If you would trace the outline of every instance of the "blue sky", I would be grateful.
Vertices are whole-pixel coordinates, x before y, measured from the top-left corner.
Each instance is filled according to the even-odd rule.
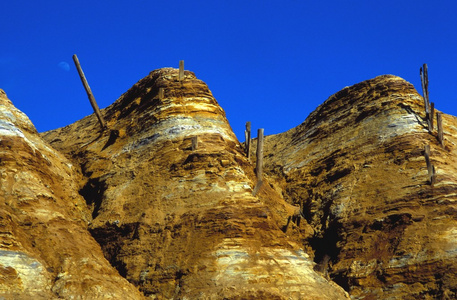
[[[198,78],[206,82],[217,100],[226,112],[230,124],[242,142],[245,121],[251,121],[254,130],[260,127],[265,128],[265,134],[280,133],[298,125],[320,104],[334,93],[345,87],[382,74],[395,74],[414,84],[421,94],[419,68],[424,63],[428,63],[430,99],[438,110],[457,116],[457,0],[437,1],[390,1],[335,1],[266,0],[158,1],[149,0],[109,1],[16,1],[1,2],[0,33],[0,86],[17,107],[27,114],[40,132],[65,126],[93,112],[72,61],[72,54],[77,54],[99,106],[105,108],[152,70],[164,67],[178,67],[180,60],[185,60],[185,69],[195,72]]]

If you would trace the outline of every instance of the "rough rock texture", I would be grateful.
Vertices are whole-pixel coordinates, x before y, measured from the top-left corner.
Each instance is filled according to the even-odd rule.
[[[82,295],[87,299],[141,299],[141,295],[135,287],[122,278],[104,257],[100,247],[88,232],[87,225],[90,215],[84,200],[78,193],[78,178],[71,163],[41,139],[27,116],[15,108],[4,92],[0,89],[0,299],[78,299]]]
[[[457,172],[457,118],[449,115],[443,115],[445,147],[439,145],[435,132],[429,134],[424,119],[423,100],[411,84],[396,76],[381,76],[344,89],[332,96],[309,116],[303,124],[287,132],[266,138],[265,161],[266,169],[279,192],[283,194],[285,199],[302,207],[303,215],[316,232],[309,241],[315,250],[315,262],[322,262],[322,269],[328,269],[330,277],[346,289],[353,299],[457,299]],[[427,181],[427,171],[424,155],[425,144],[430,144],[432,162],[436,168],[437,182],[432,187]]]
[[[444,114],[445,148],[438,144],[436,132],[430,133],[424,120],[423,100],[411,84],[395,76],[381,76],[346,88],[332,96],[314,111],[303,124],[282,134],[265,137],[265,180],[257,195],[252,195],[256,179],[253,164],[247,160],[221,109],[206,85],[190,72],[179,82],[177,69],[154,70],[102,112],[109,129],[101,130],[94,114],[68,126],[39,135],[27,117],[16,109],[0,89],[0,299],[73,299],[142,299],[144,295],[157,299],[348,299],[347,290],[353,299],[457,299],[457,177],[457,118]],[[430,145],[432,162],[436,170],[436,183],[429,185],[424,154],[424,145]],[[164,88],[164,98],[159,100],[159,88]]]
[[[183,80],[178,82],[178,70],[169,68],[153,71],[102,112],[110,130],[101,131],[94,115],[63,128],[45,133],[43,138],[81,167],[81,193],[92,210],[91,233],[100,244],[106,257],[119,272],[146,295],[153,298],[176,299],[348,299],[345,291],[313,269],[315,265],[304,250],[303,243],[314,232],[305,221],[295,223],[289,222],[291,217],[297,214],[297,208],[287,203],[266,181],[257,196],[251,195],[256,181],[252,165],[247,160],[221,109],[205,84],[187,70]],[[158,99],[159,88],[164,88],[164,99]],[[197,147],[192,146],[192,138],[198,139]]]

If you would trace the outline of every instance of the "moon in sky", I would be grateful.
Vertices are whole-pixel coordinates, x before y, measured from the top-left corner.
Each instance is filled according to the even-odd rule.
[[[59,61],[58,67],[65,71],[69,71],[70,70],[70,66],[67,62],[63,61],[61,61],[60,63]]]

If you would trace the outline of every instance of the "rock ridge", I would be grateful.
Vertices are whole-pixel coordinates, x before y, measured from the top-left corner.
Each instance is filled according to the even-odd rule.
[[[0,283],[0,295],[6,299],[52,299],[56,298],[125,299],[252,299],[437,299],[457,298],[457,287],[454,278],[457,273],[456,168],[457,118],[443,113],[445,147],[439,144],[436,133],[428,130],[421,97],[410,83],[397,76],[383,75],[343,89],[330,97],[299,126],[286,132],[265,137],[265,182],[255,197],[252,191],[257,180],[253,162],[249,161],[216,100],[206,84],[188,70],[180,81],[177,69],[165,68],[150,72],[110,106],[101,111],[109,129],[101,129],[94,114],[65,127],[39,134],[26,116],[15,107],[0,89],[0,199]],[[428,181],[424,145],[430,145],[432,162],[436,169],[436,180],[432,186]]]
[[[293,224],[284,229],[288,218],[295,214],[297,209],[286,202],[266,183],[257,196],[251,194],[256,180],[252,164],[245,158],[244,151],[230,127],[223,111],[204,82],[198,80],[192,72],[186,71],[184,79],[179,81],[177,69],[166,68],[154,71],[135,85],[110,106],[101,111],[111,131],[101,132],[93,115],[66,127],[45,133],[43,138],[82,167],[81,193],[92,208],[91,233],[101,245],[106,257],[120,273],[149,297],[200,299],[347,299],[346,292],[313,269],[314,263],[303,249],[302,240],[311,232],[305,221],[300,226]],[[163,87],[163,98],[158,94]]]
[[[0,295],[2,299],[43,299],[72,298],[82,296],[93,299],[140,299],[140,295],[135,287],[122,278],[104,257],[100,247],[87,230],[88,211],[83,198],[78,194],[77,177],[72,164],[40,138],[35,128],[26,115],[14,107],[4,91],[0,89],[0,200]]]
[[[265,143],[265,169],[287,201],[301,206],[304,216],[315,231],[314,237],[309,240],[315,251],[315,261],[328,260],[329,276],[346,289],[354,299],[413,299],[418,298],[450,299],[456,297],[457,291],[453,278],[457,272],[456,249],[454,242],[457,226],[455,218],[456,202],[456,118],[444,114],[445,148],[440,146],[436,137],[436,132],[430,133],[426,124],[422,98],[410,83],[396,76],[385,75],[345,88],[332,96],[315,110],[301,125],[282,134],[267,137]],[[428,183],[424,152],[424,145],[431,145],[432,159],[437,171],[437,182],[432,186]]]

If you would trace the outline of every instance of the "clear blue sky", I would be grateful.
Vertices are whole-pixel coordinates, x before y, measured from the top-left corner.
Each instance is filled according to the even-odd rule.
[[[419,71],[421,65],[426,62],[429,67],[429,87],[430,99],[438,109],[457,116],[457,1],[394,0],[376,1],[367,0],[353,1],[257,0],[167,1],[140,0],[118,1],[65,1],[25,1],[16,0],[1,2],[0,33],[0,86],[18,108],[27,114],[40,132],[65,126],[93,112],[72,61],[72,54],[77,54],[99,106],[105,108],[152,70],[164,67],[178,67],[180,60],[185,60],[185,69],[192,71],[207,84],[226,113],[230,123],[240,140],[244,140],[244,123],[250,119],[254,130],[264,126],[266,135],[283,132],[302,123],[308,114],[331,95],[346,86],[384,74],[396,74],[414,84],[421,94]]]

